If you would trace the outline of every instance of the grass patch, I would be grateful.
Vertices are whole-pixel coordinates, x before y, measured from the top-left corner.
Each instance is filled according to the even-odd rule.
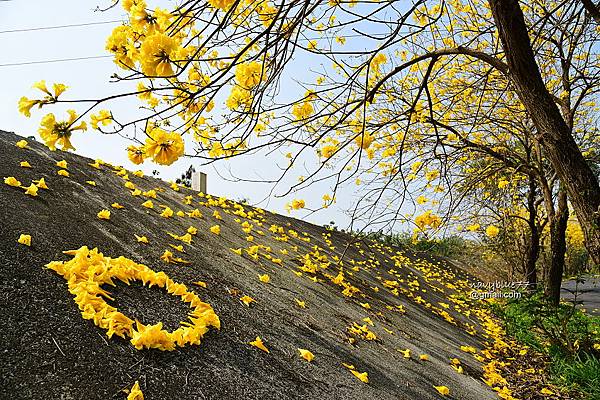
[[[570,304],[562,303],[559,307],[554,307],[546,301],[541,293],[526,298],[522,298],[493,306],[493,312],[504,321],[504,326],[507,333],[518,341],[548,356],[550,361],[550,377],[553,383],[570,393],[582,395],[584,399],[600,400],[600,318],[587,315]]]

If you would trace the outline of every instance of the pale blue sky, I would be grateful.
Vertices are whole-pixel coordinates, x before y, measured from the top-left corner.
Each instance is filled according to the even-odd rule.
[[[26,118],[17,112],[17,101],[22,96],[35,97],[36,91],[30,87],[35,82],[44,78],[48,84],[55,82],[63,83],[71,87],[62,97],[67,98],[97,98],[123,90],[122,86],[116,87],[108,82],[110,75],[118,70],[110,58],[15,66],[0,66],[0,129],[12,131],[24,136],[37,135],[37,130],[41,117],[47,112],[54,112],[58,119],[63,119],[66,109],[72,107],[54,106],[46,110],[32,110],[32,118]],[[8,33],[0,33],[0,52],[3,64],[82,57],[107,55],[104,46],[105,40],[117,23],[90,26]],[[68,1],[62,0],[44,1],[40,0],[0,2],[0,31],[119,20],[125,17],[123,10],[118,6],[106,12],[94,12],[96,6],[105,7],[109,0]],[[74,133],[72,141],[79,154],[94,158],[100,158],[133,170],[139,168],[127,160],[125,148],[131,143],[122,138],[104,135],[89,129],[86,133]],[[247,198],[256,203],[268,196],[271,186],[239,182],[235,183],[221,179],[210,166],[201,169],[208,174],[208,191],[213,194],[225,196],[232,199]],[[262,177],[272,177],[273,167],[269,159],[245,157],[228,162],[220,162],[214,166],[225,175],[230,167],[238,176],[254,179]],[[294,211],[291,215],[321,224],[334,220],[343,228],[349,221],[342,211],[350,206],[353,196],[357,195],[353,186],[338,193],[338,204],[308,216],[303,212]],[[283,199],[271,197],[268,203],[263,202],[259,205],[273,211],[285,214],[284,205],[294,197],[305,199],[308,206],[317,206],[322,203],[321,196],[330,190],[327,184],[320,184]],[[168,168],[149,163],[142,164],[141,168],[146,174],[158,168],[163,179],[174,179],[191,164],[198,165],[197,161],[187,158],[178,161]],[[134,101],[119,104],[118,112],[130,118],[135,115],[138,104]],[[152,5],[168,6],[169,1],[155,1]],[[303,173],[299,170],[288,183]],[[282,185],[278,193],[284,192],[287,186]],[[291,70],[292,74],[297,77],[299,72]],[[316,162],[315,158],[304,162]]]

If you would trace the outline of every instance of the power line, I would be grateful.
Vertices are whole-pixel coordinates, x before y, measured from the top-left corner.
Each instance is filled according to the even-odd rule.
[[[107,21],[95,22],[76,24],[72,24],[53,26],[18,29],[0,31],[0,34],[11,33],[23,32],[36,31],[48,30],[68,28],[77,27],[82,27],[96,25],[110,24],[124,21],[120,20],[113,20],[111,21]]]
[[[43,60],[39,61],[21,62],[16,63],[0,64],[0,67],[22,66],[27,65],[54,63],[73,61],[88,60],[95,59],[110,58],[114,57],[111,55],[105,55],[101,56],[90,56],[86,57],[68,58],[63,59]]]

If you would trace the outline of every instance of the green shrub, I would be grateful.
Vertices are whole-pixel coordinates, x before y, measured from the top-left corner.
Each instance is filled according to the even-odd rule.
[[[550,359],[550,374],[553,381],[558,385],[569,391],[577,391],[585,394],[585,398],[600,400],[600,355],[598,349],[594,348],[594,344],[600,343],[600,318],[587,315],[570,304],[562,303],[556,308],[545,300],[542,293],[537,293],[529,297],[510,301],[504,304],[498,304],[492,307],[492,311],[503,319],[506,332],[520,342],[547,355]]]

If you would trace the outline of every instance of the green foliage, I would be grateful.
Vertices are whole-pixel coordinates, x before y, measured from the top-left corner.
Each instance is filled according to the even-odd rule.
[[[590,400],[600,400],[600,358],[591,354],[584,353],[572,359],[561,357],[554,357],[551,373],[557,384],[568,389],[581,391],[586,394],[586,398]]]
[[[600,355],[598,350],[594,348],[594,344],[600,343],[600,318],[587,315],[570,304],[562,303],[556,308],[545,300],[542,293],[537,293],[529,297],[510,301],[504,304],[498,304],[493,307],[494,313],[503,319],[506,332],[520,342],[547,355],[550,359],[551,365],[550,375],[557,385],[571,391],[578,391],[584,393],[588,399],[600,399]]]
[[[419,237],[415,239],[410,233],[406,232],[395,233],[387,234],[380,231],[369,233],[368,236],[372,239],[389,245],[421,252],[426,252],[431,255],[452,258],[462,253],[468,242],[464,239],[455,235],[442,238],[436,238],[430,239]]]

